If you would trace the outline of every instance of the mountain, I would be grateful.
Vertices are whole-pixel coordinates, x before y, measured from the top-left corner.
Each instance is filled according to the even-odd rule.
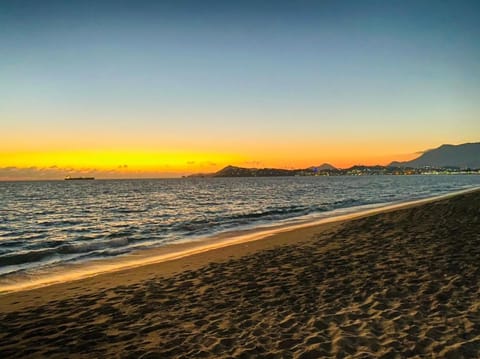
[[[332,165],[328,163],[323,163],[323,164],[318,166],[314,166],[309,169],[311,169],[315,171],[334,171],[338,169]]]
[[[480,168],[480,142],[476,143],[469,143],[458,145],[454,145],[444,144],[437,148],[426,151],[419,157],[411,161],[399,162],[393,162],[388,166],[395,167],[401,167],[420,168],[428,166],[435,168],[446,168],[450,167],[463,169],[468,168],[476,169]]]

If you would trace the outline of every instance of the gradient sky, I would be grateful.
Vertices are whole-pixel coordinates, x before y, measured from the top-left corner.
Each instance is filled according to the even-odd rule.
[[[251,167],[273,167],[296,168],[329,162],[342,168],[354,164],[387,164],[393,160],[406,160],[417,156],[416,152],[448,143],[477,142],[480,137],[480,1],[76,1],[10,1],[0,0],[0,179],[31,178],[62,178],[65,174],[92,173],[100,177],[167,177],[202,171],[215,171],[228,164]]]

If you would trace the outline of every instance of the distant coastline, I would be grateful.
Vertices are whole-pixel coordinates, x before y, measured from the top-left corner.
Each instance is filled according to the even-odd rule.
[[[229,165],[217,172],[205,174],[204,173],[194,174],[188,177],[267,177],[290,176],[346,176],[381,175],[425,175],[448,174],[480,174],[480,142],[476,143],[468,143],[457,145],[450,145],[446,144],[442,145],[437,148],[425,151],[417,158],[411,161],[405,162],[392,161],[388,166],[376,165],[372,166],[356,165],[349,168],[343,169],[336,168],[330,164],[326,163],[319,166],[313,166],[308,168],[300,169],[254,168],[246,168]]]
[[[422,168],[379,166],[363,166],[357,165],[346,169],[322,169],[319,167],[311,167],[303,169],[291,169],[293,170],[270,168],[247,168],[232,166],[228,166],[217,172],[204,174],[206,173],[193,174],[186,177],[193,178],[224,177],[277,177],[300,176],[367,176],[390,175],[435,175],[446,174],[450,175],[461,174],[465,174],[480,175],[480,168],[470,169],[463,169],[456,167],[447,167],[435,168],[426,166]]]

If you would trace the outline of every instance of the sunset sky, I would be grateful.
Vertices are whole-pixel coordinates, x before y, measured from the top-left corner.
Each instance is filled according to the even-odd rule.
[[[0,8],[0,179],[27,179],[60,178],[68,174],[93,174],[100,178],[131,177],[169,177],[198,172],[213,172],[225,166],[301,168],[328,162],[339,167],[361,164],[387,164],[393,160],[406,160],[418,156],[417,152],[447,143],[477,142],[480,138],[480,1],[69,1],[2,1]]]

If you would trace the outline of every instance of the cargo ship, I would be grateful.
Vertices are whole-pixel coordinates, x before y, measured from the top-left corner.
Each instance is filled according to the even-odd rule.
[[[65,176],[65,180],[93,180],[96,178],[92,177],[75,177],[67,176],[66,178]]]

